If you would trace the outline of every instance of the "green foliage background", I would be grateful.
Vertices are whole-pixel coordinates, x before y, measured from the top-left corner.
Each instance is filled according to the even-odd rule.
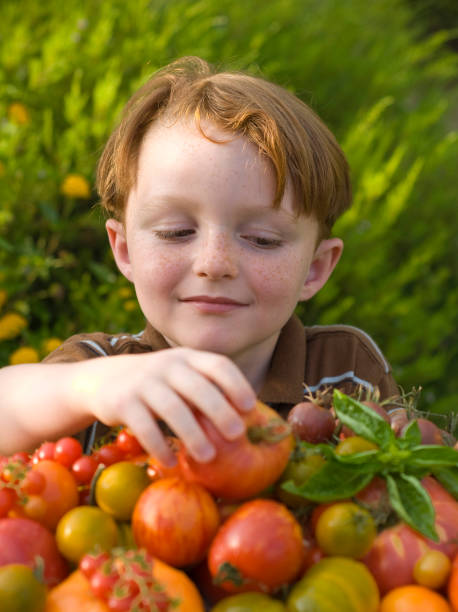
[[[363,328],[375,338],[392,364],[398,381],[407,391],[413,386],[423,386],[420,407],[441,412],[457,410],[458,244],[455,185],[458,138],[453,128],[457,106],[457,56],[449,42],[454,34],[434,27],[433,34],[421,14],[427,4],[393,0],[285,0],[281,2],[212,0],[65,1],[4,0],[0,12],[0,286],[8,295],[0,313],[20,312],[29,322],[19,337],[0,342],[0,365],[7,363],[13,350],[24,344],[41,351],[43,340],[51,336],[65,338],[78,331],[139,331],[144,322],[125,281],[115,270],[94,191],[89,200],[69,198],[60,193],[61,182],[69,172],[83,175],[93,186],[96,161],[127,97],[156,69],[181,55],[197,55],[230,69],[249,69],[289,88],[311,105],[335,132],[351,163],[354,187],[354,206],[339,222],[334,231],[346,241],[345,254],[327,287],[311,302],[297,309],[306,324],[348,323]],[[30,121],[20,126],[8,117],[8,107],[20,101],[30,112]]]

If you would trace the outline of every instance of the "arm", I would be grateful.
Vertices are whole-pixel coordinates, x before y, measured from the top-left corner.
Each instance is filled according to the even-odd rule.
[[[208,461],[214,456],[214,449],[203,433],[194,416],[192,407],[206,414],[226,438],[233,439],[243,433],[243,423],[236,409],[242,411],[251,409],[255,401],[255,395],[245,378],[232,361],[221,355],[182,348],[175,348],[152,353],[103,357],[74,363],[28,364],[6,367],[0,370],[0,452],[6,454],[33,448],[44,440],[74,433],[84,428],[96,419],[110,426],[123,424],[129,427],[147,451],[166,463],[173,462],[173,456],[155,420],[163,419],[182,441],[197,460]]]

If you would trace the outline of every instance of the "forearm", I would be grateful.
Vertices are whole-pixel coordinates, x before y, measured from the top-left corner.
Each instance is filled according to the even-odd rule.
[[[41,441],[56,439],[63,435],[70,435],[83,429],[95,419],[79,399],[78,364],[25,364],[6,367],[0,370],[0,454],[9,455],[20,450],[33,450]]]

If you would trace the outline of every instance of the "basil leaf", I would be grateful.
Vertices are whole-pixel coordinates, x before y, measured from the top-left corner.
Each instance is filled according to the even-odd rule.
[[[383,469],[384,465],[377,459],[380,452],[376,449],[373,450],[368,450],[344,455],[334,454],[334,460],[344,465],[351,466],[357,466],[358,471],[366,473],[370,471],[373,473],[377,472]]]
[[[360,472],[354,465],[352,468],[345,467],[334,462],[327,462],[320,470],[312,475],[306,482],[299,486],[295,485],[293,481],[288,481],[282,485],[282,488],[291,493],[304,497],[305,499],[317,502],[325,502],[343,499],[353,496],[371,481],[373,477],[373,472],[365,473]]]
[[[409,465],[416,466],[421,466],[428,467],[432,470],[436,466],[458,466],[458,451],[450,447],[438,445],[421,445],[411,449],[411,454],[409,458]]]
[[[389,447],[396,443],[396,438],[389,424],[379,415],[369,407],[335,389],[333,396],[333,405],[337,415],[341,422],[353,430],[357,434],[373,442],[384,450],[388,450]]]
[[[435,529],[435,511],[429,495],[417,478],[404,474],[394,475],[385,475],[391,505],[400,518],[414,529],[433,541],[438,542],[439,537]]]
[[[435,477],[448,491],[457,501],[458,499],[458,467],[443,467],[432,470],[432,472]]]
[[[399,442],[405,442],[406,448],[411,448],[415,446],[421,445],[421,441],[422,437],[420,429],[417,421],[413,419],[407,426],[403,434],[399,439]]]

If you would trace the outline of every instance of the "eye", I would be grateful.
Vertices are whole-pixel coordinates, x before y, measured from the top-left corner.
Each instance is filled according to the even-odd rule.
[[[180,238],[184,238],[194,233],[194,229],[182,229],[178,230],[156,230],[154,233],[159,239],[164,240],[179,240]]]
[[[264,237],[262,236],[257,236],[245,235],[241,237],[253,243],[259,247],[268,249],[269,248],[275,248],[280,246],[283,244],[282,240],[278,239]]]

